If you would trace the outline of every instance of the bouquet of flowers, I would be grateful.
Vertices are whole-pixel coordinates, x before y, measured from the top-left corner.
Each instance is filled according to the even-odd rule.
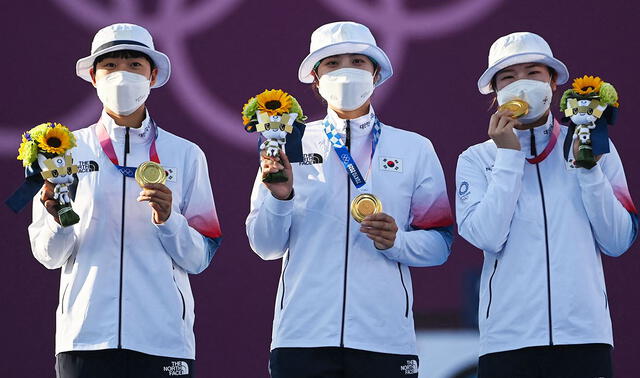
[[[19,154],[17,159],[22,161],[23,166],[27,168],[31,167],[33,171],[39,171],[43,179],[55,184],[54,197],[58,202],[57,208],[60,224],[65,227],[79,222],[79,217],[73,210],[71,206],[71,199],[69,195],[69,186],[74,182],[74,176],[78,171],[78,166],[74,165],[70,150],[76,146],[75,137],[67,127],[57,123],[48,122],[36,126],[22,135],[22,142],[18,150]]]
[[[572,131],[570,135],[575,139],[579,139],[578,153],[575,157],[575,165],[580,167],[591,168],[596,164],[595,156],[609,152],[608,125],[614,124],[617,116],[618,105],[618,95],[613,85],[602,80],[598,77],[584,75],[583,77],[574,79],[571,89],[566,90],[561,98],[560,109],[564,113],[563,122],[568,123]]]
[[[260,132],[265,140],[259,147],[268,157],[278,157],[287,142],[294,143],[298,146],[304,129],[304,122],[306,118],[298,102],[294,97],[283,91],[273,89],[266,90],[254,97],[250,98],[243,108],[242,113],[243,123],[247,132]],[[263,179],[264,182],[286,182],[288,179],[282,170],[278,172],[266,175]],[[296,136],[295,142],[290,139],[291,134]]]

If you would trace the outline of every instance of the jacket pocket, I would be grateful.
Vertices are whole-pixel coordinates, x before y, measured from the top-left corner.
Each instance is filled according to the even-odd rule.
[[[282,290],[280,308],[282,310],[284,306],[285,288],[285,275],[287,267],[288,267],[290,252],[288,252],[287,255],[284,268],[283,269],[281,281],[282,281]]]
[[[186,305],[185,301],[184,296],[180,288],[175,279],[175,275],[173,278],[173,279],[175,286],[178,292],[182,302],[182,320],[186,319],[185,318],[186,310]]]
[[[492,286],[492,281],[496,272],[498,264],[498,260],[496,258],[494,265],[493,271],[490,277],[489,282],[489,299],[486,312],[486,318],[488,319],[490,313],[490,309],[493,297]]]
[[[405,318],[408,318],[409,306],[409,300],[408,291],[405,284],[401,267],[401,264],[398,262],[397,264],[400,276],[401,283],[404,290],[405,296]]]
[[[65,300],[67,291],[69,286],[69,281],[65,286],[65,288],[62,295],[60,303],[61,313],[62,314],[64,314],[65,305],[63,304],[65,303],[64,300]]]

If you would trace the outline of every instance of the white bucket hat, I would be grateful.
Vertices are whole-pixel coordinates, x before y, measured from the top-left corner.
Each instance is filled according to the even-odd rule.
[[[83,79],[92,83],[92,80],[89,72],[93,65],[95,59],[99,56],[110,52],[124,50],[132,50],[144,53],[150,57],[158,69],[158,74],[156,82],[152,88],[156,88],[160,87],[166,83],[170,77],[171,67],[169,58],[164,54],[155,50],[152,37],[146,29],[138,25],[125,23],[118,23],[100,29],[96,34],[92,42],[91,51],[91,55],[78,60],[76,64],[76,74]]]
[[[554,69],[557,73],[557,84],[565,84],[569,78],[569,73],[566,66],[560,61],[554,57],[550,47],[546,41],[538,35],[530,32],[516,32],[499,38],[492,45],[489,52],[488,67],[478,80],[478,85],[479,91],[483,94],[488,94],[492,92],[491,85],[491,81],[495,74],[507,67],[515,64],[528,63],[542,63]]]
[[[376,87],[393,75],[392,65],[387,55],[377,45],[375,39],[369,29],[365,26],[358,23],[346,21],[347,22],[336,22],[323,25],[314,31],[311,36],[310,51],[309,55],[303,60],[299,68],[298,76],[300,81],[304,83],[312,83],[314,79],[312,72],[315,64],[326,57],[342,54],[363,54],[375,60],[380,67],[380,80],[376,83]]]

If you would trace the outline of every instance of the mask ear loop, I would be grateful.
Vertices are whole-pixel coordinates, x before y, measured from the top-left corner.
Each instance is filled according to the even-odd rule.
[[[380,74],[381,69],[379,64],[375,64],[373,75],[374,87],[379,82],[381,77]]]

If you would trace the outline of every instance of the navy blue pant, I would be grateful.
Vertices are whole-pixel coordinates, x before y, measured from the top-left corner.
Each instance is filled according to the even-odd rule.
[[[271,351],[269,365],[271,378],[403,378],[418,377],[418,357],[414,355],[403,355],[380,353],[347,348],[331,347],[318,347],[316,348],[277,348]]]
[[[167,377],[194,378],[194,360],[155,356],[124,349],[107,349],[95,351],[76,351],[59,353],[56,357],[56,370],[57,378],[152,378]]]
[[[486,354],[479,358],[478,378],[613,378],[611,355],[611,346],[607,344],[578,344],[576,345],[562,345],[524,348],[510,351]]]

